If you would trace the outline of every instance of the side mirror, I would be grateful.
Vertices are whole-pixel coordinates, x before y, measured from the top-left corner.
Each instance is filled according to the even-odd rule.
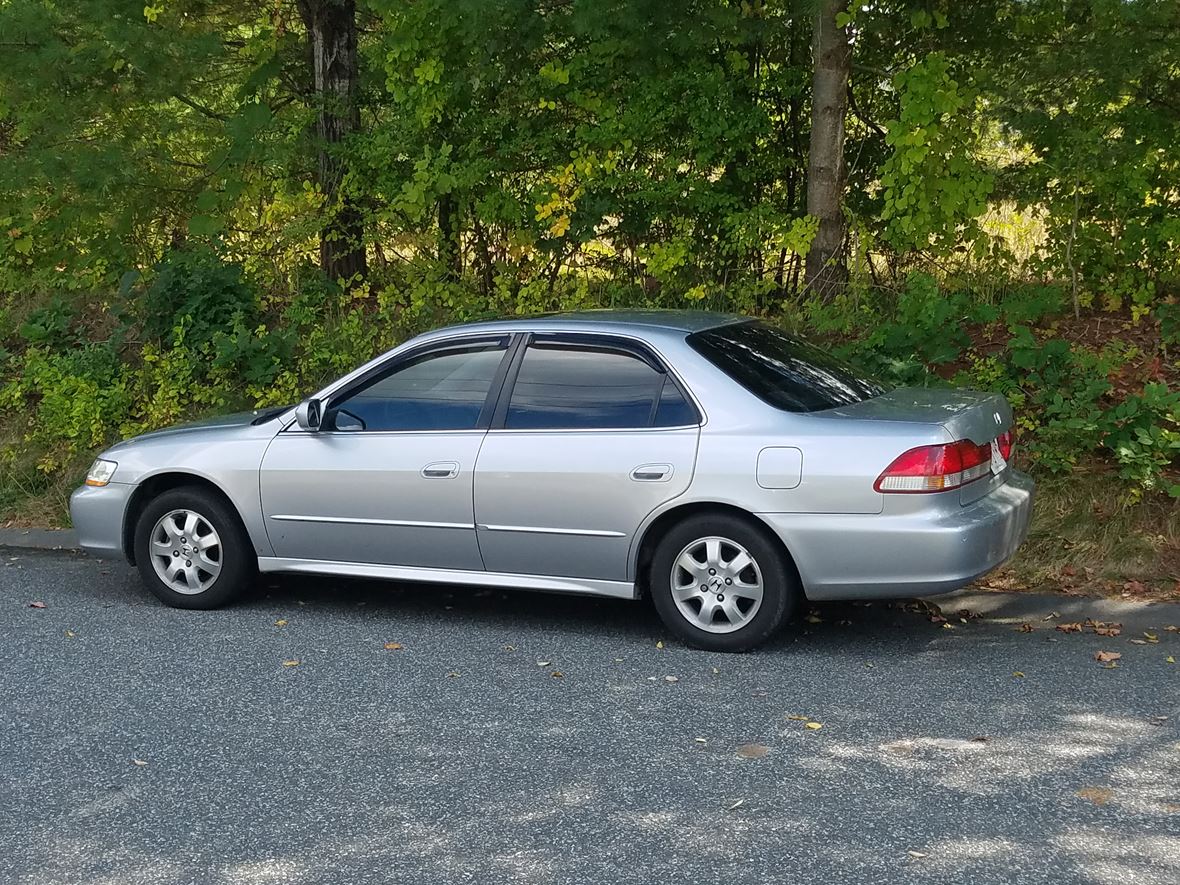
[[[301,402],[296,410],[296,422],[301,429],[308,432],[316,432],[320,429],[322,418],[322,409],[320,400],[312,398]]]

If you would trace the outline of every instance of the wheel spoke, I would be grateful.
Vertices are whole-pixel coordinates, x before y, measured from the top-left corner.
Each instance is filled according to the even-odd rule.
[[[729,562],[725,563],[725,569],[730,572],[732,576],[736,578],[740,573],[753,563],[752,559],[746,551],[740,550]]]
[[[690,599],[699,598],[702,594],[696,584],[680,587],[674,587],[672,592],[675,599],[679,602],[684,602]]]
[[[221,563],[211,559],[202,551],[197,555],[196,563],[204,571],[212,577],[216,577],[219,573],[221,569]]]
[[[726,597],[724,601],[720,604],[720,608],[730,623],[735,625],[741,623],[745,618],[738,606],[735,597],[731,596]]]
[[[713,622],[715,611],[718,605],[714,598],[707,595],[702,596],[701,608],[698,614],[698,618],[702,624],[707,625]]]
[[[763,593],[761,585],[753,584],[745,584],[737,582],[727,588],[727,593],[732,596],[740,598],[755,600],[761,600]]]
[[[186,512],[183,528],[183,533],[184,537],[191,539],[195,538],[198,521],[199,518],[197,514],[190,512]]]
[[[700,583],[700,579],[707,573],[703,565],[693,558],[688,551],[684,551],[677,560],[675,564],[686,572],[694,579],[694,583]]]
[[[165,556],[170,556],[172,551],[175,549],[173,544],[168,541],[163,541],[152,539],[151,546],[154,553]]]
[[[210,533],[195,540],[195,545],[199,551],[205,551],[212,547],[219,546],[219,539],[216,533],[211,531]]]
[[[711,538],[706,541],[705,547],[706,549],[706,565],[712,568],[717,568],[722,564],[721,553],[721,540],[717,538]]]

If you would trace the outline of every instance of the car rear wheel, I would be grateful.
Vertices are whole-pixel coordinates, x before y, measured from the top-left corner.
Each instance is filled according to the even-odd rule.
[[[153,594],[168,605],[189,609],[211,609],[224,604],[241,593],[249,583],[257,565],[249,541],[233,511],[217,496],[201,488],[185,487],[166,491],[150,502],[139,516],[135,531],[135,559],[144,582]]]
[[[733,652],[747,651],[769,638],[792,612],[799,594],[796,578],[780,549],[755,525],[734,515],[717,513],[692,516],[672,527],[658,543],[652,561],[648,584],[655,607],[668,628],[691,646],[714,651]]]

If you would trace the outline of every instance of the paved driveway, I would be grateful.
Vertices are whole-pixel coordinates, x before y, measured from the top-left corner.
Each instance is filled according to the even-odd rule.
[[[263,586],[245,603],[215,613],[187,613],[157,605],[126,566],[61,555],[5,555],[0,574],[0,883],[588,883],[1180,883],[1180,664],[1180,640],[1164,626],[1180,622],[1180,605],[1129,613],[1121,637],[1058,633],[1059,620],[1039,620],[1055,600],[969,599],[991,617],[944,627],[913,611],[887,606],[829,606],[758,654],[727,656],[690,651],[668,640],[647,607],[611,601],[360,583],[286,581]],[[1099,649],[1123,654],[1113,670],[1092,660]],[[1134,644],[1144,629],[1160,641]],[[1031,617],[1033,633],[1014,629]]]

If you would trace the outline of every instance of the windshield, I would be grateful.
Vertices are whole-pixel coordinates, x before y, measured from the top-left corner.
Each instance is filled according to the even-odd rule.
[[[812,344],[764,323],[752,321],[707,330],[690,335],[687,340],[694,349],[752,393],[774,407],[793,412],[809,412],[857,403],[884,393],[887,388],[879,382]]]

